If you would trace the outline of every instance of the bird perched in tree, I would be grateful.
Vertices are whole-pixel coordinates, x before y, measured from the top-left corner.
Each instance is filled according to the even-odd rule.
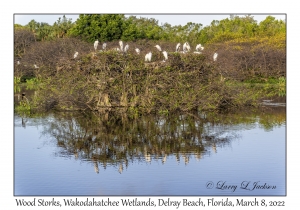
[[[214,61],[216,61],[218,56],[218,53],[214,53],[213,58]]]
[[[198,44],[196,47],[196,51],[200,52],[200,51],[204,50],[204,46],[203,48],[201,44]]]
[[[176,46],[176,52],[179,52],[181,44],[179,42]]]
[[[17,64],[18,65],[20,65],[20,61],[18,59]]]
[[[165,62],[168,58],[168,55],[166,51],[164,51],[162,52],[165,59],[164,60]]]
[[[156,50],[162,51],[160,46],[159,45],[155,45],[155,47],[158,49]]]
[[[120,51],[123,51],[123,43],[120,39],[119,43],[120,47]]]
[[[136,48],[135,50],[137,54],[140,54],[140,49]]]
[[[78,56],[78,52],[76,51],[74,55],[74,59]]]
[[[147,61],[151,62],[152,53],[150,52],[146,54],[145,56],[145,60],[147,63]]]
[[[126,54],[129,48],[129,45],[127,43],[124,48],[124,51]]]
[[[106,49],[107,44],[105,43],[103,43],[102,48],[103,50],[107,50]]]
[[[34,65],[34,66],[37,70],[39,67],[35,64]]]
[[[183,46],[183,50],[185,53],[190,51],[190,46],[188,42],[185,42]]]
[[[99,41],[97,39],[94,43],[94,48],[96,52],[98,45]]]

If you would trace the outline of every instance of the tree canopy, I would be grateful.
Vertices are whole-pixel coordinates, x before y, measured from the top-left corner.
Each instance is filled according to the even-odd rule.
[[[92,42],[97,39],[100,41],[110,41],[120,39],[122,36],[124,25],[124,19],[125,19],[124,15],[118,14],[81,14],[77,20],[74,26],[70,29],[69,34],[72,36],[77,36],[81,37],[84,41]]]
[[[255,20],[253,16],[249,15],[242,16],[232,15],[222,20],[213,20],[210,25],[203,27],[202,23],[197,23],[189,22],[185,25],[177,25],[173,26],[167,23],[159,25],[158,20],[151,18],[147,18],[132,16],[127,17],[123,14],[81,14],[78,19],[74,22],[64,16],[56,21],[52,26],[47,23],[41,23],[31,20],[27,25],[23,26],[15,24],[15,28],[26,28],[34,34],[36,41],[41,41],[52,40],[56,38],[72,37],[76,37],[88,42],[93,42],[98,39],[100,42],[120,40],[129,41],[134,41],[142,39],[168,41],[174,43],[187,41],[191,44],[201,43],[201,44],[222,42],[240,38],[280,36],[286,33],[286,23],[281,20],[277,20],[273,17],[269,16],[264,20],[259,23]]]

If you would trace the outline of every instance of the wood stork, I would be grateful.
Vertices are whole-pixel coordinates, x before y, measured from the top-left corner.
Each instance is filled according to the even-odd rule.
[[[105,43],[103,43],[102,48],[103,50],[107,50],[106,49],[107,44]]]
[[[165,59],[164,60],[165,62],[168,58],[168,55],[166,51],[164,51],[162,52]]]
[[[38,69],[39,68],[35,63],[34,65],[35,69]]]
[[[216,61],[218,56],[218,53],[214,53],[213,58],[214,61]]]
[[[179,52],[181,44],[179,42],[176,46],[176,52]]]
[[[196,51],[199,51],[197,52],[204,50],[204,46],[203,48],[201,44],[198,44],[196,47]]]
[[[136,53],[139,54],[140,54],[140,49],[136,48],[135,49]]]
[[[124,51],[126,54],[129,48],[129,45],[127,43],[126,46],[124,47]]]
[[[156,50],[162,51],[160,46],[159,45],[155,45],[155,47],[158,49]]]
[[[78,56],[78,52],[76,51],[74,55],[74,59]]]
[[[147,61],[151,62],[152,53],[150,52],[146,54],[145,56],[145,60],[147,63]]]
[[[120,39],[119,43],[120,47],[120,51],[123,51],[123,43]]]
[[[183,51],[185,52],[189,52],[190,50],[190,46],[188,42],[185,42],[183,46]]]
[[[99,41],[97,39],[94,43],[94,48],[96,52],[98,45]]]

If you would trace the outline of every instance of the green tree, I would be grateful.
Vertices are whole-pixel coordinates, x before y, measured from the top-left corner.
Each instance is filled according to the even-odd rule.
[[[25,27],[19,24],[14,24],[14,29],[24,28]]]
[[[142,32],[140,33],[145,35],[145,38],[153,40],[159,40],[161,37],[162,33],[162,29],[158,24],[158,20],[157,20],[153,18],[140,18],[140,21],[138,22],[138,26],[141,31]]]
[[[124,28],[122,35],[122,40],[127,41],[132,41],[138,39],[142,39],[146,38],[144,33],[142,32],[141,27],[140,29],[138,25],[139,19],[135,17],[137,16],[131,16],[125,20],[123,24],[123,30]]]
[[[53,30],[52,26],[47,23],[41,22],[42,23],[38,23],[37,31],[36,33],[38,41],[52,40],[50,39],[54,38],[52,36],[52,32]]]
[[[74,24],[73,25],[71,17],[70,19],[68,19],[66,18],[64,14],[62,18],[60,16],[59,18],[53,25],[53,36],[58,38],[62,38],[67,36],[68,31],[72,28]]]
[[[37,33],[39,23],[37,22],[33,19],[34,20],[32,20],[26,25],[24,26],[26,27],[34,34],[35,40],[36,38],[36,31]]]
[[[161,26],[162,30],[161,39],[167,41],[169,41],[176,42],[176,38],[174,30],[174,27],[170,26],[172,25],[168,23],[165,23]]]
[[[75,23],[73,27],[69,30],[69,34],[76,37],[80,37],[84,40],[89,42],[93,42],[97,39],[100,41],[109,41],[116,40],[121,38],[123,32],[124,20],[125,18],[123,14],[81,14]]]
[[[234,15],[230,15],[230,18],[227,18],[219,21],[215,20],[209,25],[211,26],[204,27],[202,31],[200,32],[199,41],[203,43],[209,42],[221,42],[234,39],[236,38],[247,37],[251,37],[255,36],[258,29],[258,26],[256,21],[255,21],[253,16],[249,15],[247,15],[243,17],[236,16]]]
[[[161,39],[162,32],[162,28],[158,25],[158,21],[156,19],[150,18],[151,19],[145,18],[137,18],[134,16],[130,16],[129,18],[125,19],[123,27],[122,39],[126,40],[147,39],[156,40]]]
[[[273,36],[279,33],[286,33],[286,25],[284,21],[282,20],[276,20],[275,17],[269,16],[264,19],[266,20],[261,21],[258,28],[259,34],[261,36]]]
[[[182,37],[181,37],[183,41],[187,40],[189,43],[194,44],[195,44],[199,41],[198,38],[200,36],[200,32],[202,28],[202,24],[192,23],[193,22],[189,22],[184,26],[183,27],[183,33]]]

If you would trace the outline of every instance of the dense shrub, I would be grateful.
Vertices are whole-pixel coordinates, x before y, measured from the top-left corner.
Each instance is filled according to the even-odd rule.
[[[33,33],[27,29],[22,27],[15,27],[14,36],[14,53],[15,59],[19,60],[23,55],[28,47],[35,42],[35,37]]]
[[[45,42],[39,42],[32,45],[23,57],[22,62],[28,64],[27,70],[24,66],[24,72],[33,71],[35,75],[44,80],[39,95],[39,100],[40,107],[50,108],[80,110],[89,109],[98,111],[103,109],[108,110],[118,107],[122,107],[129,110],[136,110],[140,112],[188,111],[200,109],[221,109],[246,105],[256,105],[259,98],[263,95],[260,89],[253,90],[243,86],[239,87],[226,85],[226,81],[241,81],[253,78],[277,78],[285,76],[285,59],[286,54],[285,48],[273,46],[274,40],[267,41],[259,39],[241,39],[206,46],[202,54],[174,52],[176,43],[160,42],[145,40],[139,40],[135,42],[124,42],[130,46],[127,53],[114,50],[119,45],[117,41],[107,43],[107,48],[104,52],[99,46],[95,52],[93,45],[73,38]],[[164,62],[164,56],[153,46],[157,44],[161,45],[162,49],[168,51],[168,60]],[[151,62],[145,62],[145,56],[149,51],[153,53]],[[219,53],[217,61],[213,61],[214,51]],[[75,60],[73,57],[75,50],[79,52],[79,56]],[[141,49],[140,55],[135,52],[136,46]],[[34,64],[38,65],[39,69],[28,68]]]
[[[23,56],[21,60],[22,65],[16,66],[17,72],[22,72],[22,74],[32,74],[46,78],[51,75],[54,75],[60,69],[57,63],[62,63],[65,65],[72,62],[77,62],[73,59],[75,51],[79,51],[78,60],[82,56],[92,51],[92,46],[90,44],[75,38],[65,38],[61,39],[57,39],[52,41],[36,42],[31,45],[28,50]],[[39,67],[37,70],[34,66],[34,64]]]
[[[241,81],[248,79],[257,78],[265,78],[272,77],[277,78],[286,76],[286,60],[285,37],[279,36],[280,37],[264,38],[238,39],[222,43],[219,43],[208,45],[206,49],[205,54],[210,54],[211,56],[214,52],[218,53],[217,63],[219,72],[227,78],[234,79]]]

